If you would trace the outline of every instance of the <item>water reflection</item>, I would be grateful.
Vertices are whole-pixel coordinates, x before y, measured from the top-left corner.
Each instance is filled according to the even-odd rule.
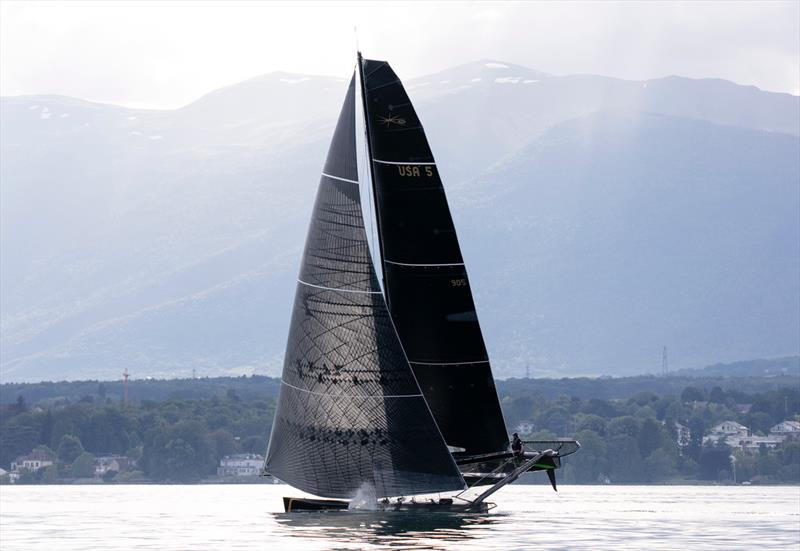
[[[426,549],[448,549],[452,543],[480,537],[479,529],[503,522],[506,515],[499,514],[475,513],[420,512],[322,511],[316,512],[275,513],[274,516],[283,535],[295,538],[328,540],[338,545],[346,542],[364,545],[391,546],[397,548],[411,547]]]

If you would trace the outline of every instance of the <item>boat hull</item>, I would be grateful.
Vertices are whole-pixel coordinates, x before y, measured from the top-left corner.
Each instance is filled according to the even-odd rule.
[[[352,511],[367,510],[365,511],[406,512],[468,512],[485,513],[495,506],[491,503],[484,503],[474,506],[470,503],[455,503],[447,498],[437,501],[393,501],[381,501],[375,504],[374,508],[366,509],[353,508]],[[283,497],[285,512],[311,512],[345,510],[349,510],[349,502],[337,500]]]
[[[312,511],[339,510],[347,510],[350,502],[337,500],[302,498],[283,497],[285,512]]]

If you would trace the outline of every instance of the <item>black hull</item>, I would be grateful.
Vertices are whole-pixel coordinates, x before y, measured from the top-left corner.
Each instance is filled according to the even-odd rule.
[[[310,511],[341,510],[347,510],[349,505],[348,501],[319,499],[283,497],[285,512]]]
[[[361,509],[365,511],[394,512],[437,512],[460,513],[466,512],[485,513],[495,506],[490,503],[482,503],[477,506],[473,506],[469,503],[453,503],[452,500],[443,499],[438,501],[427,501],[379,502],[375,505],[375,509]],[[285,512],[311,512],[343,510],[349,510],[349,502],[345,501],[320,499],[283,497]],[[359,512],[359,508],[352,511]]]

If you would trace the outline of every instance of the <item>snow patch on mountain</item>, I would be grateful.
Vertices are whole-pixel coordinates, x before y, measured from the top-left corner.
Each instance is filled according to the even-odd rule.
[[[509,83],[516,84],[520,82],[522,80],[521,77],[500,77],[494,79],[495,84],[496,83]]]

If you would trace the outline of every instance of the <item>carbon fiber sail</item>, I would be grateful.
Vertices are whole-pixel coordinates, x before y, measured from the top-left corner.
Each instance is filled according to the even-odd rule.
[[[349,498],[367,484],[380,497],[464,489],[464,481],[438,429],[407,360],[388,311],[369,253],[360,200],[356,155],[355,126],[355,79],[350,82],[319,185],[297,286],[278,403],[265,463],[266,471],[297,488],[324,497]]]
[[[475,309],[467,273],[439,173],[422,126],[401,82],[387,62],[363,59],[361,63],[365,118],[368,132],[385,291],[389,310],[414,372],[448,446],[464,449],[458,455],[477,455],[507,449],[508,440],[488,357]]]

